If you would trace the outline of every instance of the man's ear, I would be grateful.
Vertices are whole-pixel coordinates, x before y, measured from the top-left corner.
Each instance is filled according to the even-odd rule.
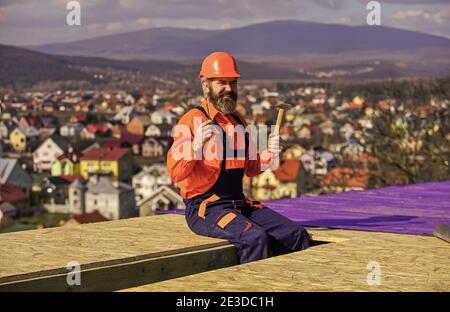
[[[202,80],[201,82],[203,93],[205,96],[209,94],[210,90],[209,85],[210,87],[210,84],[208,80],[206,79]]]

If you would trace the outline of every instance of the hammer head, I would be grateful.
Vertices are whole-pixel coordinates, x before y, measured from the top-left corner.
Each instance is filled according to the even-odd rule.
[[[274,106],[278,109],[288,110],[294,106],[292,104],[284,103],[286,102],[282,102],[277,104]]]

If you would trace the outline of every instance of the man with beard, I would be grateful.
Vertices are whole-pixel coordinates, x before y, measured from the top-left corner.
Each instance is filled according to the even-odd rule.
[[[256,201],[248,200],[243,193],[243,180],[244,174],[250,177],[260,174],[265,168],[269,168],[280,154],[279,135],[269,135],[268,149],[259,154],[247,132],[237,130],[247,127],[244,119],[236,112],[237,90],[237,81],[240,76],[234,57],[227,52],[214,52],[204,59],[199,76],[205,98],[200,106],[187,112],[180,120],[174,130],[174,142],[167,156],[168,171],[173,181],[177,182],[186,206],[185,215],[188,226],[195,233],[206,236],[227,239],[236,246],[241,264],[288,252],[309,248],[310,238],[304,228],[298,224]]]

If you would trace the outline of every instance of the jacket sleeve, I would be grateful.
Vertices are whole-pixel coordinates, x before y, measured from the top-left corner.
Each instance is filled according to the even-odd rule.
[[[193,139],[193,127],[191,115],[187,114],[182,117],[176,126],[172,130],[172,134],[174,141],[167,155],[167,166],[170,178],[174,181],[177,182],[184,180],[190,175],[196,164],[196,161],[194,155],[192,143]]]

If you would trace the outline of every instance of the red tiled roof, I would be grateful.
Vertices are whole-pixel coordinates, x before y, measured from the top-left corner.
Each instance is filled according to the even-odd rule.
[[[86,120],[86,115],[84,114],[80,114],[72,116],[79,122],[85,122]]]
[[[91,223],[108,221],[110,220],[106,218],[96,210],[95,211],[91,213],[79,214],[73,215],[72,218],[74,220],[78,223],[81,224]]]
[[[335,186],[346,187],[363,188],[367,188],[369,180],[370,174],[369,170],[365,169],[341,168],[334,168],[321,180],[321,186]]]
[[[102,133],[106,133],[109,130],[107,126],[102,124],[90,124],[86,126],[86,130],[91,133],[95,133],[94,134],[98,132]]]
[[[85,154],[81,157],[81,160],[118,160],[122,157],[127,153],[129,149],[127,148],[111,148],[113,149],[105,148],[92,148]]]
[[[299,170],[300,169],[301,161],[296,159],[289,159],[284,161],[280,167],[276,170],[274,172],[275,175],[278,180],[284,182],[292,182],[296,180]]]
[[[141,143],[144,138],[144,136],[142,135],[131,134],[127,132],[124,132],[121,137],[120,142],[123,143],[125,142],[131,144],[137,144]]]
[[[3,184],[0,184],[0,202],[15,202],[27,199],[27,195],[21,190],[21,188],[13,184],[7,183]]]
[[[121,141],[113,139],[109,140],[108,140],[102,143],[102,148],[106,148],[110,149],[115,148],[120,148]]]

